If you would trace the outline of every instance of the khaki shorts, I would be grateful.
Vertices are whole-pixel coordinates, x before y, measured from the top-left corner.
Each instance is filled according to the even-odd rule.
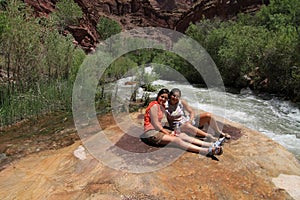
[[[154,130],[150,130],[146,132],[143,135],[143,139],[150,143],[158,145],[156,144],[160,144],[161,141],[164,135],[165,134],[159,131]]]

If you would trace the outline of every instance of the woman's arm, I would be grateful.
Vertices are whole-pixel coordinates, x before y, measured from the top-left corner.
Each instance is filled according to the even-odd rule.
[[[156,130],[168,135],[172,134],[170,133],[172,132],[170,132],[166,129],[164,129],[161,123],[158,119],[158,114],[159,110],[158,106],[160,105],[153,105],[150,110],[149,115],[150,113],[151,123],[155,129]]]
[[[190,122],[193,120],[195,115],[194,116],[194,111],[193,110],[188,104],[185,100],[181,100],[182,105],[183,105],[185,110],[189,113],[190,118]]]

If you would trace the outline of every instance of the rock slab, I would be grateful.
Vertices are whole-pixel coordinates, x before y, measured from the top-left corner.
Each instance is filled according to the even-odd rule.
[[[87,149],[82,149],[80,145],[84,146],[80,140],[72,145],[61,149],[44,151],[29,155],[12,163],[5,169],[0,172],[0,199],[133,199],[160,199],[183,199],[214,199],[218,200],[253,199],[268,199],[277,200],[297,199],[299,194],[292,191],[294,184],[284,184],[292,178],[299,180],[300,172],[300,165],[293,155],[276,142],[259,133],[232,122],[226,121],[224,126],[236,136],[229,142],[225,144],[224,154],[217,159],[213,159],[188,152],[184,152],[180,157],[167,166],[155,171],[144,173],[130,173],[123,169],[113,169],[91,155]],[[113,121],[113,117],[109,116],[102,123],[106,135],[114,144],[129,151],[142,152],[156,151],[158,147],[150,147],[143,143],[137,138],[128,137]],[[79,146],[85,156],[83,160],[73,156]],[[141,115],[135,112],[132,118],[141,124]],[[130,162],[128,159],[122,162]]]

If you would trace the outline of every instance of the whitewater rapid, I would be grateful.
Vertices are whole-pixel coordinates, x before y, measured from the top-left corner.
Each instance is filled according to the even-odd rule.
[[[264,134],[273,140],[279,143],[296,156],[299,161],[300,159],[300,111],[298,107],[290,102],[281,100],[279,98],[273,97],[266,100],[252,93],[250,89],[244,89],[238,94],[229,93],[225,91],[225,87],[217,90],[213,89],[201,88],[195,87],[186,81],[181,82],[161,80],[157,80],[152,83],[152,85],[159,85],[169,89],[176,87],[182,91],[182,97],[194,108],[206,111],[227,119],[241,124],[247,127],[260,132]],[[117,83],[118,97],[121,99],[129,101],[135,87],[134,85],[126,85],[125,82],[130,82],[135,80],[135,76],[120,79]],[[137,92],[137,99],[142,98],[145,92],[140,87]],[[154,93],[149,93],[150,97],[155,98],[157,93],[153,92]],[[116,91],[116,87],[112,90]]]
[[[282,145],[295,155],[300,161],[300,111],[298,107],[289,101],[284,101],[274,97],[267,100],[259,97],[252,93],[250,89],[245,89],[239,94],[235,94],[222,91],[216,91],[204,88],[196,88],[191,85],[161,80],[157,80],[153,84],[163,85],[169,89],[176,87],[182,90],[182,98],[186,99],[191,106],[206,111],[211,112],[216,115],[221,116],[232,121],[237,122],[245,126],[262,133]]]

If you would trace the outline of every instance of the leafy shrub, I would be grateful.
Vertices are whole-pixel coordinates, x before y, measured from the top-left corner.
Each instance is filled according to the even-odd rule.
[[[52,19],[57,26],[60,31],[62,31],[67,27],[70,25],[76,25],[79,23],[79,19],[82,18],[83,13],[81,9],[78,4],[75,3],[74,0],[59,0],[56,4],[56,9],[51,15]]]
[[[115,21],[106,17],[100,17],[99,21],[97,25],[97,30],[103,40],[105,40],[113,35],[120,33],[122,29],[120,25]]]
[[[287,0],[280,1],[276,0],[271,0],[269,5],[262,8],[256,15],[240,14],[235,21],[226,21],[219,23],[217,19],[200,21],[199,23],[190,25],[186,33],[203,45],[210,54],[220,71],[225,85],[239,87],[244,87],[249,84],[244,77],[249,75],[256,71],[256,73],[252,80],[257,81],[254,86],[254,89],[259,89],[278,94],[283,94],[291,98],[300,96],[299,87],[299,71],[300,59],[299,55],[300,51],[300,36],[298,27],[300,23],[300,2],[296,0],[289,1]],[[267,85],[261,86],[262,80],[266,80]]]
[[[72,89],[72,85],[79,67],[85,57],[83,50],[74,47],[72,42],[73,38],[69,35],[66,37],[59,34],[56,28],[54,28],[52,22],[46,19],[35,19],[33,11],[22,2],[17,0],[12,0],[7,3],[5,10],[1,11],[0,16],[0,57],[1,73],[4,73],[8,78],[1,79],[0,86],[0,92],[1,96],[0,101],[0,125],[9,124],[21,119],[32,116],[37,116],[42,113],[57,110],[61,110],[70,111],[71,107]]]

